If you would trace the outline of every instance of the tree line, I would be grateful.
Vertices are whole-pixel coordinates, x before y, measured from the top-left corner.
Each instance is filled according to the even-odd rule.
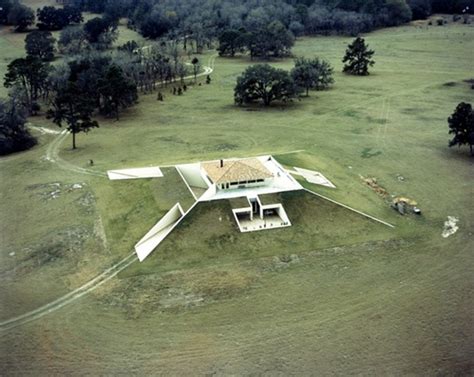
[[[137,30],[145,37],[155,39],[163,36],[178,37],[184,40],[186,46],[189,40],[197,52],[219,36],[225,31],[243,29],[251,33],[263,30],[273,21],[278,21],[293,35],[335,34],[354,35],[381,27],[400,25],[414,19],[424,19],[435,13],[447,13],[458,14],[474,12],[474,0],[287,0],[245,0],[237,2],[228,0],[70,0],[67,6],[60,8],[48,6],[38,9],[36,17],[34,11],[17,0],[0,0],[0,24],[13,25],[16,31],[24,31],[38,20],[37,27],[42,30],[59,30],[70,24],[80,23],[82,19],[81,11],[101,13],[107,22],[115,22],[122,17],[128,18],[130,27]]]
[[[80,9],[101,13],[112,20],[127,16],[130,26],[146,37],[154,39],[164,36],[179,37],[186,42],[191,42],[197,52],[226,31],[243,29],[250,33],[255,33],[266,28],[272,21],[277,21],[295,36],[319,34],[336,34],[355,35],[381,27],[399,25],[414,19],[423,19],[435,12],[460,13],[464,11],[472,13],[474,9],[474,0],[300,0],[243,0],[238,2],[229,0],[77,0],[72,0],[72,4]]]

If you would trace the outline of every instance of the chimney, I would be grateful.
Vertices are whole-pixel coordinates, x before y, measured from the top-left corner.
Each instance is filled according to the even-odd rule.
[[[222,158],[220,161],[220,167],[221,169],[224,165],[224,161]]]

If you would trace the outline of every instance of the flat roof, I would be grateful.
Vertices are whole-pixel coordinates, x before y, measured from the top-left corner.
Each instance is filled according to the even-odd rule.
[[[270,178],[274,176],[263,164],[259,159],[255,158],[245,158],[247,159],[227,160],[220,160],[204,162],[201,165],[213,183],[220,184],[224,183],[237,182],[256,180]],[[222,161],[222,168],[221,165],[221,161]]]

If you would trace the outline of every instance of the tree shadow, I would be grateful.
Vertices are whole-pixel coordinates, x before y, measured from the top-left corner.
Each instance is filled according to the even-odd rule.
[[[471,165],[474,165],[474,157],[470,153],[469,145],[448,147],[446,142],[446,144],[443,148],[439,150],[438,154],[446,159],[459,162],[467,163]]]
[[[265,106],[261,103],[254,103],[242,105],[231,103],[221,106],[221,109],[224,111],[248,112],[269,113],[294,111],[302,109],[303,101],[309,97],[305,97],[284,102],[282,101],[276,101],[272,102],[269,106]]]

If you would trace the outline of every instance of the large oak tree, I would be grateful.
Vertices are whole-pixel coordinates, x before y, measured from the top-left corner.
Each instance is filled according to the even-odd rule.
[[[237,78],[237,84],[234,90],[234,100],[238,105],[262,101],[265,106],[269,106],[273,101],[277,100],[286,101],[295,97],[298,93],[298,89],[290,75],[286,70],[275,68],[267,64],[257,64],[247,68],[242,75]]]

